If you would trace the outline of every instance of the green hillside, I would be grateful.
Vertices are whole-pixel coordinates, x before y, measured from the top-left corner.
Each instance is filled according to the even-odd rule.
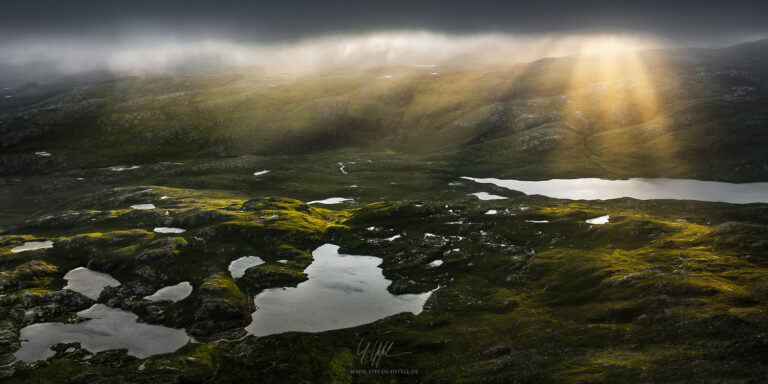
[[[473,167],[503,170],[501,176],[536,178],[590,176],[614,178],[658,176],[737,181],[768,180],[768,159],[765,154],[768,86],[766,74],[766,43],[761,43],[715,51],[653,51],[608,58],[598,56],[541,60],[504,68],[461,69],[408,67],[342,71],[297,75],[284,75],[254,71],[245,73],[123,78],[71,89],[47,90],[46,99],[25,105],[13,104],[14,98],[0,99],[2,146],[0,173],[6,176],[129,163],[257,155],[303,154],[353,147],[368,150],[388,150],[463,164],[474,161]],[[34,157],[36,150],[57,154],[49,160]]]

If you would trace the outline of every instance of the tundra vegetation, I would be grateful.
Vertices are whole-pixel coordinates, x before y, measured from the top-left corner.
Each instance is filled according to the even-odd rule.
[[[8,383],[229,382],[489,383],[494,382],[756,382],[768,377],[768,204],[733,204],[684,200],[565,200],[521,193],[467,180],[461,176],[530,179],[593,177],[671,177],[738,182],[768,181],[768,44],[761,42],[716,51],[640,52],[644,70],[602,79],[583,69],[593,58],[546,59],[513,67],[476,70],[441,68],[384,68],[284,77],[266,73],[169,75],[114,79],[93,84],[38,84],[10,89],[14,97],[0,100],[0,376]],[[292,287],[306,281],[313,250],[326,243],[338,244],[344,254],[379,256],[391,294],[434,292],[420,314],[402,313],[360,326],[317,333],[290,332],[255,338],[244,331],[254,311],[253,297],[266,289]],[[72,342],[55,344],[53,357],[35,362],[13,361],[21,343],[19,330],[37,322],[82,322],[75,314],[97,303],[133,312],[143,322],[184,329],[195,340],[173,353],[139,359],[120,349],[93,353]],[[96,301],[66,288],[65,273],[80,266],[108,274],[121,284],[103,289]],[[378,369],[410,370],[410,375],[358,375],[355,370],[372,368],[368,356],[358,356],[360,340],[392,342],[391,357],[382,357]],[[145,299],[159,289],[189,281],[193,292],[179,301]],[[228,273],[231,262],[249,254],[264,260],[235,279]],[[50,248],[12,251],[26,242],[54,242]],[[506,198],[478,200],[478,191]],[[345,198],[336,204],[317,203],[332,197]],[[608,215],[604,224],[586,221]]]

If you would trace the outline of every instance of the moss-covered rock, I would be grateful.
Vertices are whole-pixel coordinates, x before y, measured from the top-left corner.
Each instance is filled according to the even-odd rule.
[[[232,278],[221,273],[207,277],[200,287],[194,308],[193,323],[187,330],[194,335],[206,335],[224,330],[247,325],[250,321],[250,316],[254,309],[252,300],[244,293],[240,289]]]
[[[0,292],[8,290],[18,290],[30,288],[44,288],[53,284],[53,276],[57,274],[58,270],[56,266],[52,265],[41,260],[33,260],[18,266],[12,270],[0,272]]]
[[[237,280],[238,285],[246,292],[253,297],[263,290],[270,288],[281,287],[295,287],[300,283],[307,280],[307,275],[300,270],[282,265],[266,264],[248,268],[245,272],[244,276]]]

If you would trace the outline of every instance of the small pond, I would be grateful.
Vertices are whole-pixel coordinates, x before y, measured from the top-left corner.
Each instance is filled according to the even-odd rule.
[[[27,362],[47,359],[55,353],[49,348],[56,343],[79,342],[82,347],[91,352],[98,352],[113,349],[127,349],[128,354],[136,357],[143,358],[154,355],[173,352],[189,342],[190,338],[183,329],[177,329],[137,322],[138,316],[130,312],[112,308],[102,304],[97,304],[76,314],[86,320],[75,324],[59,323],[36,323],[23,328],[20,332],[21,348],[13,354],[19,360]]]
[[[81,294],[93,300],[97,300],[105,287],[113,287],[121,285],[121,283],[108,274],[94,271],[84,267],[80,267],[69,271],[65,274],[64,279],[67,280],[67,284],[64,288]]]
[[[387,289],[391,282],[384,277],[379,266],[383,260],[376,257],[338,254],[339,246],[326,244],[313,251],[313,261],[305,270],[309,279],[296,287],[268,289],[257,295],[254,299],[257,309],[252,316],[252,323],[246,327],[246,331],[257,336],[261,336],[291,331],[319,332],[363,325],[401,312],[421,313],[424,305],[431,295],[433,291],[417,294],[392,295]]]

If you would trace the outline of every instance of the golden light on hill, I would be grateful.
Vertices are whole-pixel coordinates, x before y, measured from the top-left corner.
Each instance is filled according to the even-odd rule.
[[[601,35],[585,38],[573,44],[572,49],[579,53],[566,57],[565,64],[550,70],[553,76],[561,76],[566,79],[561,109],[563,126],[580,137],[584,147],[570,150],[584,150],[596,166],[603,167],[618,160],[622,162],[642,162],[652,158],[662,158],[674,152],[674,141],[663,137],[668,131],[663,111],[664,103],[663,98],[664,88],[671,85],[662,83],[658,80],[668,78],[662,51],[652,52],[647,48],[664,46],[652,39],[634,37]],[[642,144],[657,140],[653,154],[645,150]],[[557,152],[549,155],[557,158]]]

